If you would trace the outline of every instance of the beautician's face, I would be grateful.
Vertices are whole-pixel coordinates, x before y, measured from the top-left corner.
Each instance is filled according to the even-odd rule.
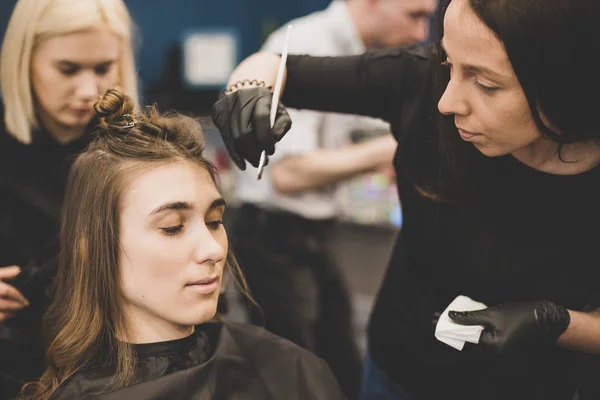
[[[447,10],[444,21],[444,34],[443,43],[451,73],[451,79],[438,105],[440,112],[447,115],[453,114],[462,139],[472,143],[479,151],[488,156],[497,156],[512,153],[529,145],[541,138],[541,134],[534,121],[524,93],[506,53],[503,45],[488,27],[477,17],[468,4],[468,0],[453,0]]]
[[[377,47],[391,47],[411,44],[412,43],[425,41],[429,35],[430,20],[436,8],[437,0],[379,0],[373,3],[376,10],[376,16],[374,19],[374,27],[376,34]]]
[[[141,170],[127,186],[120,221],[120,268],[122,288],[128,321],[136,327],[151,327],[153,332],[170,332],[206,322],[215,316],[228,246],[227,236],[222,223],[224,203],[208,172],[201,167],[186,161],[177,161]]]
[[[104,28],[56,36],[42,41],[33,51],[31,65],[31,78],[39,115],[43,123],[59,129],[81,130],[82,134],[93,115],[93,106],[101,94],[118,83],[118,69],[117,65],[121,42],[118,36]]]

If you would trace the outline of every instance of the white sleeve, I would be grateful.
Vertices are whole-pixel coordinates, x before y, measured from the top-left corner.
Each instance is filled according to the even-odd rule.
[[[319,142],[319,136],[322,134],[321,129],[324,116],[322,113],[306,110],[287,109],[292,121],[292,126],[289,132],[277,143],[275,152],[269,159],[274,162],[288,156],[299,155],[305,154],[316,150],[321,147]]]
[[[321,148],[320,139],[324,119],[326,114],[309,110],[288,109],[292,122],[292,128],[276,146],[275,154],[270,157],[270,161],[274,162],[288,156],[305,154]],[[337,48],[332,40],[330,34],[318,33],[328,26],[323,24],[324,21],[305,17],[293,21],[294,29],[290,39],[289,48],[289,54],[330,54]],[[280,53],[284,47],[287,30],[287,24],[272,33],[262,47],[262,51]]]

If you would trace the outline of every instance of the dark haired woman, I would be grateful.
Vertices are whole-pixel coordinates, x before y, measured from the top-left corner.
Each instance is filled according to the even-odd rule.
[[[444,0],[440,6],[443,22],[437,47],[396,49],[343,58],[289,57],[284,103],[292,107],[369,115],[389,121],[399,145],[395,160],[399,193],[403,205],[404,221],[369,325],[369,355],[365,368],[364,399],[550,399],[571,400],[578,382],[577,364],[582,353],[600,353],[600,313],[582,311],[600,295],[599,213],[600,195],[600,129],[596,120],[600,79],[595,62],[600,36],[600,3],[594,0]],[[282,109],[273,130],[265,129],[272,94],[263,88],[250,88],[252,80],[264,81],[266,88],[273,85],[279,57],[267,53],[250,56],[232,75],[230,83],[247,80],[243,87],[215,103],[213,116],[237,165],[244,169],[244,158],[256,166],[262,149],[270,154],[290,123]],[[460,352],[436,340],[431,327],[432,315],[445,309],[460,294],[488,305],[485,311],[449,315],[456,323],[485,326],[479,344],[467,347]]]

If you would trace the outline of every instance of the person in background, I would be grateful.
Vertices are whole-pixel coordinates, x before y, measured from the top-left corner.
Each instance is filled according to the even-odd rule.
[[[96,105],[100,123],[94,139],[74,163],[68,178],[61,224],[60,258],[51,305],[44,319],[48,366],[40,380],[24,388],[22,398],[45,400],[96,398],[111,399],[206,399],[343,400],[343,395],[327,364],[309,352],[258,327],[250,325],[220,322],[215,316],[226,273],[236,277],[242,291],[247,293],[247,287],[231,252],[223,222],[225,203],[217,188],[215,167],[205,158],[202,128],[196,120],[174,113],[162,116],[152,108],[135,114],[133,100],[118,90],[109,90]]]
[[[342,208],[339,201],[338,189],[346,180],[361,174],[390,168],[396,145],[387,123],[371,118],[302,110],[289,110],[293,125],[285,140],[279,143],[261,180],[257,180],[257,169],[251,167],[237,173],[236,194],[242,205],[234,216],[230,231],[234,248],[243,268],[253,295],[261,308],[250,308],[250,320],[314,352],[328,362],[349,398],[358,398],[361,360],[355,343],[350,301],[341,271],[335,260],[330,247],[335,221],[341,217]],[[292,21],[293,27],[289,48],[290,54],[307,54],[325,56],[359,55],[367,49],[404,45],[428,39],[429,21],[436,8],[436,0],[335,0],[326,9]],[[283,27],[271,35],[263,47],[263,51],[277,53],[283,50],[287,27]],[[382,137],[363,143],[352,143],[352,138],[365,133],[372,135],[383,133]]]
[[[18,0],[14,9],[5,34],[0,57],[0,84],[2,95],[0,112],[0,398],[5,399],[15,395],[23,382],[33,379],[43,371],[42,352],[38,344],[41,317],[45,303],[45,291],[55,268],[60,210],[64,193],[67,174],[74,156],[88,144],[90,127],[95,126],[93,104],[106,89],[119,84],[136,102],[138,93],[132,43],[132,22],[123,0]]]
[[[441,5],[441,27],[435,45],[376,51],[349,57],[289,56],[282,102],[290,107],[369,115],[389,121],[398,146],[394,161],[398,191],[403,205],[403,222],[369,323],[369,355],[365,366],[363,399],[571,400],[584,379],[578,364],[586,353],[600,355],[600,314],[597,300],[600,293],[600,230],[600,130],[597,115],[600,80],[595,61],[600,41],[600,2],[593,0],[444,0]],[[267,129],[271,92],[262,86],[237,90],[216,102],[212,115],[234,160],[257,164],[262,150],[272,154],[289,121],[282,108],[273,129]],[[436,339],[431,320],[461,294],[486,305],[485,310],[471,311],[450,308],[447,315],[457,324],[483,326],[479,341],[459,351]],[[231,74],[230,83],[247,79],[273,86],[280,57],[262,52],[249,57]]]

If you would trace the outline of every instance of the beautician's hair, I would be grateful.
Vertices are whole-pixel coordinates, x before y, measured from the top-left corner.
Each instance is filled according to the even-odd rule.
[[[600,140],[597,114],[600,106],[600,76],[596,61],[600,47],[600,1],[594,0],[468,0],[469,6],[479,18],[498,38],[504,46],[508,57],[527,99],[533,118],[543,135],[561,145],[579,142]],[[456,189],[462,191],[472,168],[468,166],[473,154],[472,145],[461,141],[453,122],[454,116],[443,116],[438,145],[442,148],[445,159],[453,167]],[[443,34],[443,20],[447,8],[452,0],[442,0],[440,4],[437,43],[438,54],[437,65],[447,58],[440,44]],[[437,86],[441,96],[449,81],[449,71],[445,68],[439,68]],[[542,114],[549,123],[545,125]]]
[[[119,333],[127,332],[119,275],[119,227],[124,195],[136,172],[175,161],[190,162],[207,171],[217,184],[215,167],[204,156],[204,144],[202,128],[197,120],[174,113],[160,116],[154,107],[135,115],[133,100],[118,90],[109,90],[94,107],[102,123],[88,148],[78,156],[69,174],[61,222],[59,266],[53,289],[52,303],[44,317],[44,336],[48,341],[46,354],[47,368],[40,380],[24,390],[24,394],[34,392],[34,399],[47,399],[59,385],[74,373],[91,365],[107,365],[116,370],[113,388],[126,386],[132,380],[135,363],[135,355],[132,346],[117,339]],[[231,272],[243,293],[248,293],[248,288],[231,251],[227,256],[226,268]]]
[[[133,24],[123,0],[18,0],[11,17],[5,34],[0,55],[0,87],[5,109],[4,119],[8,132],[25,144],[31,143],[31,131],[39,126],[30,72],[32,55],[41,42],[50,38],[97,28],[105,27],[122,39],[121,51],[118,62],[119,74],[118,83],[137,105],[138,88],[134,62],[132,39],[133,33]]]

